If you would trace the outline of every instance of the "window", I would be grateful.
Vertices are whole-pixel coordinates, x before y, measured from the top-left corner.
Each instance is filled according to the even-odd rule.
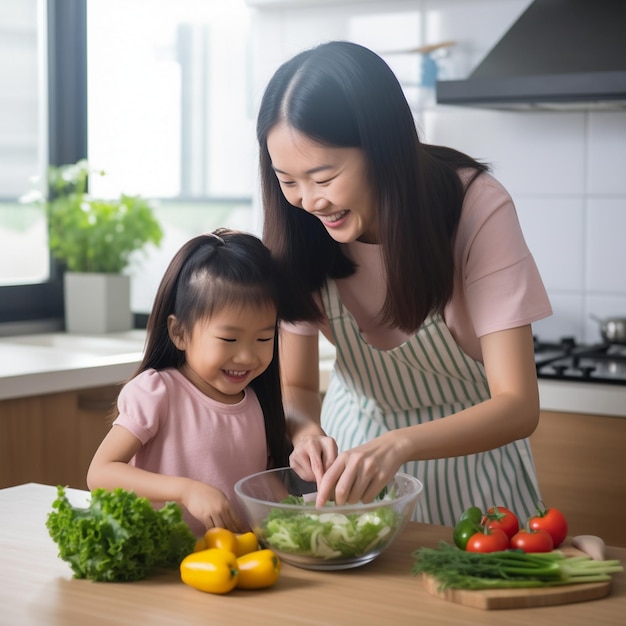
[[[43,182],[48,163],[61,163],[63,159],[73,159],[85,154],[83,139],[87,136],[82,125],[84,101],[79,98],[86,85],[79,50],[84,49],[84,0],[66,0],[62,3],[51,0],[6,0],[0,8],[0,23],[4,29],[2,44],[6,47],[2,56],[0,76],[3,112],[0,143],[5,149],[3,167],[11,171],[10,163],[15,164],[14,181],[5,176],[0,183],[0,225],[12,242],[21,241],[17,251],[11,245],[0,249],[0,266],[9,268],[0,287],[0,320],[3,334],[38,329],[55,329],[61,326],[63,312],[62,283],[54,264],[49,262],[45,223],[42,212],[17,204],[17,195],[32,190],[31,176],[38,176]],[[30,269],[27,277],[21,266],[28,266],[26,258],[40,259],[36,270]]]
[[[132,310],[148,312],[160,278],[176,249],[191,236],[222,226],[255,231],[251,200],[256,177],[256,153],[254,107],[251,101],[248,17],[249,11],[244,0],[89,0],[87,5],[88,43],[88,154],[91,165],[108,173],[92,181],[91,192],[99,195],[138,194],[156,201],[156,213],[166,233],[161,247],[138,255],[132,270]]]
[[[48,281],[50,271],[45,218],[41,207],[20,204],[19,198],[28,191],[41,191],[40,183],[32,181],[46,170],[46,77],[44,49],[46,40],[41,3],[36,0],[5,0],[0,7],[0,59],[4,59],[0,66],[0,193],[0,286]]]
[[[31,178],[43,180],[49,163],[60,165],[87,156],[91,164],[109,173],[92,181],[91,192],[103,196],[134,193],[153,199],[166,235],[160,248],[138,256],[132,268],[133,311],[148,313],[160,277],[174,252],[189,237],[224,225],[256,232],[261,229],[252,209],[253,188],[256,182],[256,146],[254,128],[254,104],[251,100],[247,5],[245,0],[82,0],[2,0],[0,14],[0,105],[0,323],[51,320],[53,324],[63,324],[62,282],[48,253],[45,218],[41,209],[18,203],[20,196],[39,187]]]

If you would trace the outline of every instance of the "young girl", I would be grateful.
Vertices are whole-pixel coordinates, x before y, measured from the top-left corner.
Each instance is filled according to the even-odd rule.
[[[182,506],[185,519],[198,537],[214,525],[237,531],[246,529],[244,516],[233,490],[235,482],[246,475],[287,464],[288,452],[276,354],[280,279],[269,252],[256,236],[222,229],[190,240],[174,256],[159,286],[147,330],[147,342],[144,357],[134,377],[123,387],[118,399],[116,420],[92,459],[87,478],[89,489],[123,487],[153,501],[157,505],[173,500]]]

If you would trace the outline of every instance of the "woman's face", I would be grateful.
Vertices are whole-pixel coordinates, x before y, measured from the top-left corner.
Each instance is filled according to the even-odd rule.
[[[273,168],[285,197],[289,203],[306,211],[320,220],[331,237],[342,244],[358,240],[368,243],[378,243],[378,236],[373,201],[365,158],[362,150],[358,148],[331,147],[318,143],[281,121],[268,133],[267,146]]]

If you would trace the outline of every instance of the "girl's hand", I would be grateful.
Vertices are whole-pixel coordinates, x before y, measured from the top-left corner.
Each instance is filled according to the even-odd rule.
[[[290,457],[290,465],[302,479],[315,482],[319,486],[327,469],[330,468],[337,457],[337,446],[335,440],[330,437],[323,435],[302,437],[295,445],[294,449]]]
[[[368,502],[373,500],[393,477],[403,461],[400,451],[395,442],[399,431],[392,431],[362,445],[341,453],[335,460],[318,483],[318,495],[316,501],[316,506],[321,507],[334,495],[335,504],[342,505],[348,503],[353,504],[360,501]]]
[[[198,481],[190,481],[182,496],[182,503],[194,517],[204,523],[206,529],[214,527],[225,528],[234,532],[241,532],[245,530],[245,526],[234,511],[225,495],[218,489]]]

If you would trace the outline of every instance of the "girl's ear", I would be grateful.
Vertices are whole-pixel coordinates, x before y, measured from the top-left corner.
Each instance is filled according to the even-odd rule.
[[[186,349],[187,343],[186,334],[184,329],[177,319],[174,314],[169,314],[167,321],[168,333],[171,340],[178,350],[183,351]]]

